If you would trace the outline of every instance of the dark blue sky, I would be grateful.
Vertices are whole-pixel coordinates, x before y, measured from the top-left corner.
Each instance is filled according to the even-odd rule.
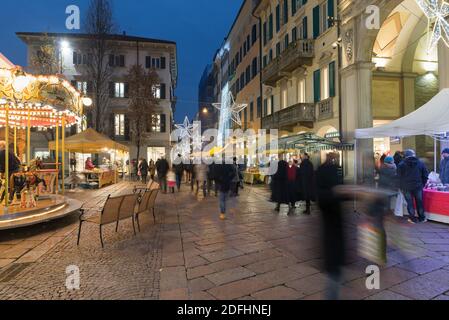
[[[192,117],[196,114],[198,107],[198,83],[206,65],[211,62],[213,56],[227,34],[243,0],[113,0],[115,17],[120,33],[124,30],[130,35],[135,35],[176,41],[178,46],[179,81],[176,93],[179,100],[177,106],[176,121],[181,123],[186,114]],[[87,8],[89,0],[2,0],[2,13],[3,17],[10,16],[4,12],[11,12],[13,19],[1,20],[0,25],[0,51],[14,63],[20,65],[26,65],[26,47],[14,34],[19,31],[66,32],[65,25],[66,15],[65,10],[68,5],[74,4],[79,6],[82,12]]]

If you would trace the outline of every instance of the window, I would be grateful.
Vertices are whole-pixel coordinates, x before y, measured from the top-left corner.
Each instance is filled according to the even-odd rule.
[[[322,94],[322,99],[324,100],[329,98],[329,69],[327,66],[322,69],[322,86],[321,90]]]
[[[251,39],[250,41],[250,35],[247,36],[246,44],[247,48],[247,52],[249,53],[251,46],[251,41],[250,43]]]
[[[263,27],[263,45],[266,46],[268,38],[267,29],[267,22],[264,22]]]
[[[250,119],[249,119],[251,122],[254,121],[254,102],[251,102],[250,105]]]
[[[282,109],[284,109],[288,107],[288,93],[287,89],[283,89],[285,90],[282,90]]]
[[[74,51],[73,54],[73,64],[76,65],[81,65],[82,63],[82,54],[78,52]],[[43,54],[42,52],[41,50],[41,54]],[[38,55],[39,57],[39,53],[38,51]]]
[[[109,66],[112,67],[125,67],[125,56],[123,55],[115,55],[111,54],[110,56],[109,54]]]
[[[246,39],[243,45],[243,56],[245,57],[247,53],[247,47],[246,42],[247,44]]]
[[[297,27],[294,27],[292,30],[292,42],[294,42],[298,40],[298,31]]]
[[[279,41],[276,45],[276,57],[279,57],[281,53],[281,44]]]
[[[279,32],[280,30],[280,5],[277,5],[276,8],[276,32]]]
[[[251,68],[249,65],[246,69],[246,84],[248,84],[251,80],[252,79],[251,76]]]
[[[273,51],[274,50],[270,49],[269,54],[269,64],[273,59]]]
[[[161,115],[152,115],[151,118],[151,125],[150,132],[153,132],[160,133],[162,128],[161,127]]]
[[[289,44],[289,36],[288,32],[285,36],[284,43],[284,50],[286,50],[288,48]]]
[[[125,135],[125,115],[123,114],[116,114],[115,117],[115,136],[124,137]]]
[[[268,99],[264,99],[264,106],[263,115],[266,116],[268,115]]]
[[[88,89],[88,83],[84,81],[77,81],[76,83],[76,87],[78,91],[85,95],[87,95]]]
[[[336,95],[336,72],[335,67],[336,69],[336,65],[335,61],[329,64],[329,96],[331,97],[335,97]]]
[[[302,23],[300,35],[302,39],[308,39],[308,20],[307,16],[303,18]]]
[[[252,64],[252,78],[255,78],[257,76],[258,72],[258,64],[257,57],[253,59]]]
[[[314,85],[314,101],[315,103],[320,101],[321,99],[321,72],[320,70],[316,70],[314,73],[313,79]]]
[[[156,85],[153,85],[152,91],[153,93],[154,98],[159,99],[161,99],[161,88],[160,84]]]
[[[319,6],[315,6],[313,10],[313,38],[316,39],[319,37],[320,33],[320,8]]]
[[[320,34],[324,33],[329,27],[329,22],[328,15],[327,11],[328,7],[327,1],[325,1],[322,5],[321,3],[320,15],[321,19]]]
[[[267,55],[266,54],[263,58],[263,68],[265,68],[267,66],[268,62],[267,58],[268,59]]]
[[[302,79],[298,81],[298,103],[306,103],[306,92],[305,83],[305,79]]]
[[[252,30],[252,38],[251,45],[254,45],[257,40],[257,25],[255,25],[257,24],[253,25]],[[265,23],[265,27],[266,29],[266,25]]]
[[[262,114],[262,101],[261,97],[258,97],[257,100],[257,118],[261,118]]]
[[[270,14],[269,19],[269,35],[268,39],[271,40],[273,39],[273,14]]]
[[[114,97],[117,98],[125,98],[125,83],[115,83],[114,93]]]
[[[283,24],[287,24],[288,23],[289,13],[288,9],[289,5],[288,7],[288,1],[290,0],[284,0],[283,13]]]
[[[291,2],[292,12],[292,16],[294,16],[296,14],[297,10],[297,1],[299,0],[291,0],[292,4]]]

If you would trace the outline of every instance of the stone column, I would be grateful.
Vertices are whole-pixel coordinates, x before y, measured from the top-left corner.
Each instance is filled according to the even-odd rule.
[[[412,113],[416,110],[415,88],[416,80],[416,74],[412,73],[403,73],[402,78],[403,83],[402,86],[403,108],[403,112],[402,116]],[[412,149],[416,150],[417,144],[416,137],[409,137],[403,139],[403,149]]]
[[[441,40],[438,46],[438,69],[439,83],[440,91],[444,89],[449,88],[449,49],[443,42]],[[449,142],[442,142],[440,145],[441,151],[446,148],[449,148]],[[439,159],[438,156],[437,154],[437,159]]]
[[[343,137],[346,142],[355,142],[355,130],[361,128],[369,128],[373,126],[372,105],[372,71],[375,65],[371,62],[357,62],[348,66],[341,71],[342,91],[342,113]],[[374,168],[373,140],[357,140],[357,155],[352,152],[348,153],[346,159],[347,168],[345,168],[347,173],[347,180],[354,179],[354,161],[357,161],[357,183],[368,183],[373,180]]]

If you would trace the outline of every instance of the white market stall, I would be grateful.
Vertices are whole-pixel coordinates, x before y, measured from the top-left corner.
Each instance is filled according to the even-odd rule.
[[[391,137],[406,137],[424,135],[434,138],[435,142],[435,172],[437,167],[437,140],[443,140],[449,132],[449,89],[443,89],[426,104],[417,110],[397,120],[385,125],[373,128],[360,129],[356,130],[355,140]],[[449,193],[436,190],[425,190],[424,197],[425,209],[429,219],[435,221],[449,223]]]

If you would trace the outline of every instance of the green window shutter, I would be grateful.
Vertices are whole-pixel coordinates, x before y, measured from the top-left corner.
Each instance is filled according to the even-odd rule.
[[[266,46],[267,42],[267,24],[268,23],[264,22],[263,27],[263,45]]]
[[[270,14],[269,19],[269,35],[268,40],[271,40],[273,37],[273,27],[274,29],[273,22],[273,14]]]
[[[313,38],[316,39],[319,37],[320,33],[320,8],[321,7],[317,6],[313,8]]]
[[[276,10],[276,32],[279,32],[280,30],[280,5],[277,5]]]
[[[283,24],[289,23],[288,22],[289,15],[288,12],[288,0],[284,0],[284,15]]]
[[[314,101],[315,103],[320,101],[321,99],[321,70],[316,70],[314,73]]]
[[[298,40],[297,29],[297,27],[294,27],[292,30],[292,42],[296,42],[294,41]]]
[[[292,14],[293,17],[296,14],[297,10],[297,0],[291,0]]]
[[[308,39],[308,18],[307,16],[303,18],[303,36],[302,34],[303,39]]]
[[[330,97],[335,97],[336,95],[336,72],[335,68],[336,64],[335,61],[334,61],[329,64],[329,93]]]
[[[334,0],[328,0],[327,6],[328,12],[328,17],[335,17],[335,11],[334,4]],[[328,27],[332,27],[332,23],[334,23],[330,20],[332,19],[328,19]]]

